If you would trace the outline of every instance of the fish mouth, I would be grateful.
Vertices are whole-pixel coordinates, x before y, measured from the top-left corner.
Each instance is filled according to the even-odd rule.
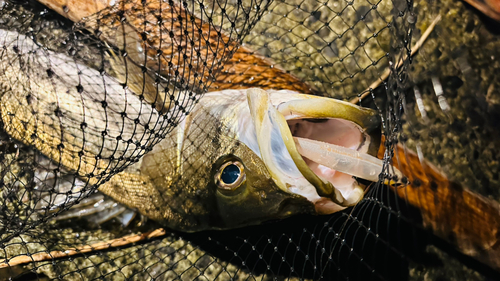
[[[356,178],[377,182],[383,169],[383,161],[375,157],[380,141],[380,123],[377,113],[370,109],[363,108],[335,99],[300,94],[289,91],[266,91],[259,89],[247,89],[247,98],[261,156],[275,182],[283,191],[303,196],[315,204],[317,213],[327,214],[335,212],[356,204],[363,198],[365,186],[357,182]],[[396,175],[401,176],[400,172],[396,170]]]

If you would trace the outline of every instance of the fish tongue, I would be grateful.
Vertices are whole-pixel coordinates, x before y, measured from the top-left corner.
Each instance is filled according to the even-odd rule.
[[[294,137],[297,149],[302,156],[328,168],[354,176],[360,178],[376,182],[379,180],[379,175],[383,169],[384,162],[381,160],[368,154],[361,153],[355,150],[332,144],[304,138]],[[400,180],[402,177],[402,173],[394,167],[395,173]]]

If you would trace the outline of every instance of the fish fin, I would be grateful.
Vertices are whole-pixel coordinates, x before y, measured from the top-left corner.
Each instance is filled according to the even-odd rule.
[[[70,205],[77,200],[89,196],[95,189],[83,180],[75,176],[75,174],[68,171],[55,162],[40,154],[36,155],[38,164],[34,170],[34,176],[35,190],[33,199],[35,202],[35,208],[39,213],[48,212],[50,213],[58,211],[64,206]]]
[[[178,174],[183,174],[183,163],[185,162],[183,158],[183,150],[185,143],[185,139],[186,141],[192,122],[192,115],[190,114],[185,117],[185,118],[182,123],[177,126],[177,141],[176,139],[177,145],[176,149],[177,161],[177,166],[176,164]]]
[[[108,221],[113,218],[117,217],[120,222],[125,225],[130,223],[134,216],[135,211],[123,205],[118,203],[111,198],[99,192],[96,192],[95,188],[86,184],[83,180],[61,167],[51,160],[43,155],[36,154],[38,166],[34,170],[35,194],[34,199],[36,202],[35,209],[40,213],[52,213],[61,211],[58,215],[54,217],[54,221],[61,221],[78,218],[83,219],[94,225],[100,225]],[[73,204],[69,209],[60,211],[66,206]],[[74,201],[81,200],[78,202]]]
[[[83,219],[90,223],[90,224],[98,226],[115,218],[123,225],[128,225],[133,218],[135,211],[123,205],[118,203],[113,199],[98,192],[85,199],[80,203],[73,206],[69,209],[56,216],[54,220],[60,221],[72,219]],[[127,212],[130,213],[130,218],[121,219],[123,218],[119,217]]]

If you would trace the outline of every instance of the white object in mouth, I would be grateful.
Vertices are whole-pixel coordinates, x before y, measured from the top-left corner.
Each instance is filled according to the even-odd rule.
[[[384,162],[381,160],[368,154],[360,153],[356,150],[329,143],[296,137],[294,139],[297,145],[297,148],[300,154],[305,157],[310,159],[314,159],[314,162],[339,172],[348,173],[353,176],[375,182],[379,180],[379,175],[383,168]],[[396,170],[397,177],[401,178],[401,174]]]
[[[348,201],[357,202],[363,195],[363,190],[353,176],[360,177],[371,181],[375,177],[365,178],[366,174],[357,173],[355,165],[364,164],[355,158],[360,157],[377,158],[365,153],[368,149],[370,137],[362,132],[362,129],[356,124],[350,121],[336,118],[326,118],[324,119],[293,119],[287,121],[291,131],[297,150],[309,168],[321,179],[325,182],[330,182]],[[382,170],[382,166],[369,170],[377,176]],[[330,213],[327,209],[323,208],[322,213]],[[360,168],[364,171],[367,168]]]

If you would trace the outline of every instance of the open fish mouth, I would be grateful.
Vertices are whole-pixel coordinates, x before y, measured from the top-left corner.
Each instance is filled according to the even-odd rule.
[[[246,94],[255,129],[261,157],[277,185],[284,191],[302,195],[315,204],[316,212],[325,214],[335,212],[356,204],[364,197],[364,185],[358,183],[356,177],[375,182],[379,180],[379,175],[383,169],[384,162],[374,156],[378,149],[380,138],[378,134],[371,134],[379,129],[379,119],[376,112],[334,99],[300,94],[288,91],[266,91],[259,89],[249,89]],[[396,176],[401,178],[402,174],[395,169]]]

